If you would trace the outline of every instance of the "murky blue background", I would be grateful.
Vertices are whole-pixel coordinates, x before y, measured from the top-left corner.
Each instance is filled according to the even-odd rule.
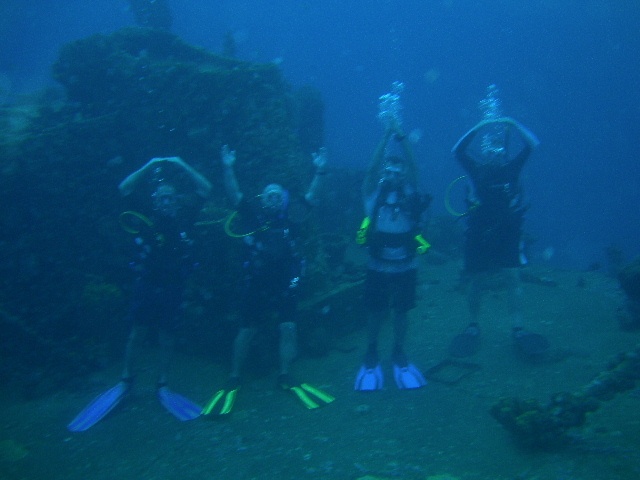
[[[525,170],[524,184],[531,203],[526,230],[538,239],[533,249],[539,253],[548,246],[555,248],[554,262],[582,269],[604,258],[605,247],[620,247],[628,259],[640,253],[640,170],[637,144],[640,119],[640,68],[638,64],[640,8],[634,0],[492,0],[403,0],[300,1],[284,0],[171,0],[175,32],[187,41],[220,52],[224,33],[232,31],[238,46],[238,57],[250,61],[278,61],[292,86],[310,84],[322,90],[326,104],[326,141],[333,163],[365,168],[380,136],[381,126],[376,118],[378,97],[388,91],[392,80],[406,83],[403,99],[406,130],[419,129],[424,134],[416,146],[424,186],[435,196],[434,214],[444,214],[443,197],[448,183],[462,173],[448,152],[457,139],[480,118],[477,105],[489,84],[498,84],[505,112],[531,128],[543,142]],[[6,103],[15,94],[33,91],[51,84],[50,67],[61,44],[96,32],[106,33],[135,22],[125,0],[77,0],[41,1],[3,0],[0,7],[0,99]]]

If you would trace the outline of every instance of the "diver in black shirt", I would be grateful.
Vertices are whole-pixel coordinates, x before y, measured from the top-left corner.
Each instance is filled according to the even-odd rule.
[[[464,262],[464,272],[470,282],[468,297],[471,321],[464,332],[454,338],[449,351],[453,356],[462,357],[473,355],[480,346],[479,319],[482,295],[486,282],[498,273],[504,277],[508,292],[508,307],[512,325],[512,337],[519,352],[530,357],[539,356],[547,350],[548,342],[543,336],[529,332],[523,328],[521,301],[522,293],[519,276],[519,268],[526,263],[522,248],[522,225],[527,207],[524,203],[520,182],[521,171],[539,141],[531,132],[512,118],[500,117],[484,119],[464,135],[451,150],[467,174],[473,186],[473,195],[468,199],[467,228],[465,235]],[[482,153],[473,155],[471,146],[480,131],[484,132]],[[510,152],[508,148],[517,143],[522,145],[517,153]],[[513,133],[518,134],[519,140],[512,137]]]
[[[130,264],[136,276],[136,280],[130,309],[127,317],[131,324],[121,379],[116,385],[94,399],[67,427],[72,431],[84,431],[91,427],[111,411],[130,390],[133,379],[132,366],[136,341],[142,327],[149,327],[158,333],[159,350],[157,395],[162,405],[181,421],[197,418],[202,409],[185,397],[170,390],[167,385],[167,374],[173,347],[175,331],[180,321],[183,296],[188,276],[192,270],[195,262],[191,254],[193,242],[190,236],[190,229],[198,209],[194,208],[198,203],[188,204],[187,198],[193,191],[199,197],[207,197],[212,185],[198,172],[177,156],[152,159],[121,182],[119,188],[122,195],[136,197],[140,211],[128,210],[120,214],[120,221],[124,229],[134,235],[135,257]],[[184,191],[177,189],[178,185],[186,187]]]
[[[225,145],[221,152],[225,189],[234,206],[246,233],[241,235],[226,232],[242,240],[245,247],[243,267],[243,284],[240,289],[240,304],[241,326],[234,341],[230,377],[225,387],[217,392],[203,410],[205,414],[227,415],[231,412],[240,383],[241,370],[258,329],[268,327],[270,318],[277,317],[279,336],[279,368],[278,385],[283,389],[292,391],[309,409],[319,407],[317,400],[310,398],[308,393],[325,403],[330,403],[334,398],[306,383],[295,382],[290,373],[290,366],[297,353],[297,331],[296,320],[300,286],[304,273],[304,260],[298,249],[298,237],[293,224],[288,219],[289,192],[276,183],[268,184],[257,197],[248,198],[241,192],[233,169],[237,155]],[[312,157],[317,170],[303,201],[309,206],[316,206],[323,176],[326,172],[326,153],[323,149]]]

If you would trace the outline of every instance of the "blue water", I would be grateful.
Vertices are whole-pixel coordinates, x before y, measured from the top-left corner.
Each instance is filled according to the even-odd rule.
[[[422,183],[435,197],[434,214],[444,214],[443,197],[448,183],[462,173],[448,152],[457,139],[480,118],[477,105],[489,84],[498,84],[505,113],[515,117],[535,132],[542,142],[525,171],[523,182],[531,204],[526,227],[537,240],[533,254],[553,246],[555,264],[584,268],[594,262],[604,262],[604,249],[609,246],[621,248],[627,259],[640,254],[640,170],[637,145],[640,120],[640,68],[637,61],[640,39],[640,9],[634,0],[439,0],[353,0],[349,1],[235,0],[169,0],[174,16],[173,31],[191,43],[220,52],[224,33],[232,31],[237,42],[239,58],[252,61],[278,61],[292,86],[310,84],[322,90],[326,104],[326,141],[333,163],[365,168],[382,130],[377,118],[377,98],[388,91],[392,81],[399,80],[407,85],[403,95],[405,129],[419,128],[424,134],[415,147],[421,167]],[[107,33],[134,22],[125,0],[62,0],[55,2],[2,1],[0,8],[0,97],[5,99],[14,94],[33,91],[52,83],[49,69],[63,43],[98,32]]]

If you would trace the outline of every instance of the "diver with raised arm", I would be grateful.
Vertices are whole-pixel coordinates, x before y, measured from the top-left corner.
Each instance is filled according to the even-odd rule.
[[[417,367],[408,361],[404,349],[408,328],[408,312],[415,307],[418,262],[415,255],[427,252],[429,245],[420,233],[422,225],[422,216],[431,198],[419,194],[417,188],[417,168],[409,140],[402,129],[399,115],[401,83],[395,82],[392,92],[381,97],[379,117],[385,125],[385,132],[374,154],[363,184],[363,195],[365,218],[358,233],[357,242],[366,246],[369,256],[366,274],[364,296],[367,312],[367,348],[362,365],[356,377],[354,388],[359,391],[380,390],[384,384],[384,377],[378,353],[378,339],[382,322],[393,312],[393,345],[391,357],[396,385],[401,389],[415,389],[426,385],[426,381]],[[392,138],[400,147],[401,155],[389,154]]]
[[[548,347],[546,338],[523,328],[522,293],[519,268],[527,262],[522,249],[522,227],[527,206],[524,202],[520,179],[522,169],[539,142],[533,133],[512,118],[502,116],[496,87],[492,85],[489,89],[487,96],[480,104],[484,111],[484,119],[461,137],[451,151],[466,172],[473,186],[473,195],[468,200],[469,208],[466,215],[467,225],[464,250],[464,274],[469,283],[467,297],[471,321],[464,331],[454,338],[450,346],[451,356],[464,357],[475,354],[480,346],[480,316],[482,295],[489,281],[498,274],[506,285],[513,340],[518,352],[527,357],[536,357],[544,354]],[[473,149],[474,141],[480,137],[479,148]]]
[[[225,386],[216,392],[202,411],[207,415],[226,415],[231,413],[241,382],[241,371],[256,335],[260,329],[277,328],[279,335],[279,372],[277,383],[281,389],[291,391],[309,409],[317,408],[323,403],[331,403],[335,398],[308,384],[295,381],[290,372],[290,367],[297,354],[297,310],[301,286],[304,281],[305,261],[299,250],[300,241],[294,224],[289,217],[289,192],[279,184],[271,183],[265,186],[261,194],[256,197],[248,197],[240,190],[234,169],[237,153],[224,144],[221,151],[221,158],[223,166],[223,179],[227,195],[235,208],[246,233],[238,234],[226,229],[228,235],[242,240],[244,247],[243,284],[240,290],[240,310],[241,324],[233,344],[230,375]],[[322,149],[312,155],[315,173],[311,184],[301,202],[311,208],[316,205],[327,167],[326,150]],[[278,326],[273,325],[274,316]]]
[[[144,166],[127,176],[119,185],[120,193],[140,205],[140,211],[128,210],[119,215],[121,224],[126,231],[134,235],[135,254],[130,264],[136,279],[127,320],[132,324],[126,347],[123,371],[119,382],[88,405],[67,427],[72,431],[83,431],[94,425],[114,408],[130,389],[134,379],[133,364],[136,343],[144,326],[157,330],[159,347],[157,394],[162,405],[179,420],[190,420],[199,417],[201,408],[185,397],[170,390],[167,385],[167,376],[174,345],[175,333],[180,324],[184,292],[188,278],[195,265],[192,253],[194,243],[190,230],[199,211],[200,201],[189,202],[189,196],[207,198],[212,186],[206,178],[178,157],[151,158]]]

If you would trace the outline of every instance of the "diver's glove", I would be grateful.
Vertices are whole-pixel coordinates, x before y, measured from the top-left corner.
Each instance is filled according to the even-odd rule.
[[[236,158],[236,154],[235,150],[230,150],[228,145],[224,144],[221,149],[221,158],[224,166],[231,168],[235,164]]]

